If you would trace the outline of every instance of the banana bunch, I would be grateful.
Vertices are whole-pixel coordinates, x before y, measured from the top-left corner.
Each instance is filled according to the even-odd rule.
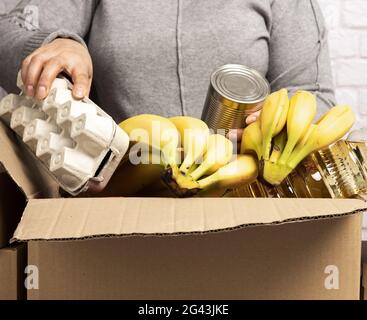
[[[287,89],[283,89],[271,94],[265,102],[259,119],[254,123],[244,129],[241,146],[241,154],[251,153],[255,153],[262,164],[263,171],[262,176],[266,181],[272,185],[279,185],[297,166],[303,159],[311,153],[326,147],[342,138],[351,128],[355,121],[355,117],[351,107],[342,105],[333,107],[314,124],[313,122],[317,109],[316,97],[308,91],[298,91],[289,101]]]
[[[147,114],[132,117],[120,123],[120,127],[128,134],[132,143],[127,163],[120,166],[126,168],[117,174],[121,184],[126,183],[122,172],[130,171],[125,177],[130,177],[128,184],[133,180],[132,173],[142,181],[146,181],[148,183],[134,183],[133,193],[143,188],[147,189],[147,184],[161,186],[161,183],[157,182],[157,178],[163,181],[176,196],[183,197],[189,197],[214,188],[231,188],[256,180],[258,172],[258,161],[251,155],[241,155],[234,159],[232,142],[224,136],[217,134],[211,134],[207,125],[202,121],[196,118],[181,116],[170,118]],[[130,167],[134,165],[134,170]]]

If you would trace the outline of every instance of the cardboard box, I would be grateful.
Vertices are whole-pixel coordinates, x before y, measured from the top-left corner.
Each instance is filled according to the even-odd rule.
[[[363,280],[362,284],[363,288],[363,299],[366,300],[367,300],[367,262],[363,264]]]
[[[21,217],[26,204],[27,199],[42,197],[50,197],[56,195],[56,188],[55,184],[43,170],[40,166],[35,165],[31,155],[21,148],[21,145],[12,131],[7,129],[0,121],[0,168],[2,168],[0,175],[0,248],[7,246],[11,237],[14,232]]]
[[[6,247],[8,245],[9,241],[12,236],[21,217],[26,204],[26,197],[20,190],[6,172],[2,172],[0,175],[0,248]]]
[[[18,300],[26,298],[26,290],[24,284],[25,273],[24,273],[26,265],[27,257],[27,244],[19,244],[11,247],[0,249],[0,300]]]
[[[0,152],[0,161],[27,196],[28,202],[12,241],[29,241],[28,264],[37,267],[39,278],[38,288],[28,290],[28,299],[302,299],[360,299],[361,250],[361,212],[367,209],[366,203],[361,200],[301,199],[249,199],[211,198],[183,199],[137,198],[39,199],[48,189],[40,190],[26,170],[19,170],[25,164],[13,138],[0,132],[1,141],[11,146],[6,156]],[[50,191],[54,187],[44,174],[45,179],[41,186],[49,186]],[[31,174],[42,175],[39,171],[33,168]]]
[[[85,241],[53,242],[29,242],[29,263],[38,266],[40,278],[39,290],[28,290],[28,299],[359,299],[360,283],[360,268],[358,242],[358,235],[354,232],[359,223],[359,216],[338,219],[299,223],[287,225],[240,228],[233,231],[204,234],[190,234],[183,236],[139,236],[116,239],[99,239]],[[328,272],[334,272],[339,281],[334,289],[329,287]]]
[[[363,241],[362,246],[362,286],[361,291],[362,295],[361,296],[363,300],[367,300],[367,241]]]

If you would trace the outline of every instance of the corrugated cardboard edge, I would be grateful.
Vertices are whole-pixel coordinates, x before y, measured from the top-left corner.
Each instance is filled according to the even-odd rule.
[[[36,161],[29,151],[17,140],[16,134],[0,121],[0,165],[14,181],[22,191],[28,199],[32,199],[41,197],[55,197],[58,193],[58,188],[56,183],[37,160]]]
[[[176,236],[222,232],[264,225],[273,225],[321,219],[328,219],[346,216],[363,212],[367,209],[366,203],[360,200],[350,199],[337,200],[325,199],[256,199],[250,198],[234,199],[216,199],[204,198],[190,199],[128,198],[78,199],[31,200],[26,207],[21,221],[11,241],[48,240],[80,240],[96,238],[138,236]]]

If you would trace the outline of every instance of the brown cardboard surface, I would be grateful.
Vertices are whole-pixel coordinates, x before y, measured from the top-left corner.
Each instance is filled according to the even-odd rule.
[[[362,273],[362,287],[363,297],[362,295],[363,300],[367,300],[367,261],[365,260],[362,267],[363,268]]]
[[[240,229],[234,231],[201,235],[194,234],[181,237],[129,237],[118,239],[105,239],[65,242],[29,241],[29,263],[39,268],[39,290],[28,290],[28,299],[359,299],[361,243],[360,233],[361,223],[360,214],[346,217],[282,225]],[[325,289],[328,267],[339,270],[339,289]]]
[[[367,209],[367,204],[360,200],[302,199],[236,199],[200,198],[196,199],[140,198],[38,199],[58,196],[54,182],[14,137],[13,133],[0,123],[0,164],[4,165],[6,171],[29,199],[22,218],[13,237],[13,241],[50,240],[46,241],[30,242],[29,262],[39,267],[40,289],[27,292],[30,299],[71,299],[75,298],[98,299],[114,298],[177,299],[255,299],[259,298],[290,299],[357,299],[360,291],[361,246],[361,217],[358,213]],[[340,288],[336,290],[326,290],[324,284],[326,277],[325,270],[326,266],[336,266],[340,276]],[[82,241],[86,239],[108,237],[112,239],[97,239]],[[6,214],[10,213],[8,206],[4,206]],[[56,242],[51,240],[81,240]]]
[[[364,300],[367,300],[367,262],[363,264],[363,281],[362,283],[364,295]]]
[[[7,174],[4,172],[0,174],[0,248],[7,246],[21,218],[24,209],[26,204],[26,199],[24,195],[17,186]]]
[[[83,238],[113,236],[141,234],[164,234],[200,233],[227,230],[235,228],[265,224],[272,224],[350,214],[366,210],[366,203],[360,200],[303,199],[211,199],[199,198],[195,199],[141,198],[122,198],[86,199],[70,199],[30,200],[14,235],[13,241],[22,240],[78,239]]]
[[[16,138],[15,133],[8,129],[0,120],[0,165],[2,165],[15,182],[23,191],[29,199],[41,197],[55,197],[57,194],[57,189],[56,184],[39,163],[35,161],[30,152],[26,150]]]
[[[362,244],[362,299],[367,300],[367,241],[364,241]]]
[[[26,298],[26,291],[24,285],[24,271],[26,266],[27,256],[27,244],[19,244],[12,247],[0,249],[0,300],[17,300]]]
[[[366,263],[367,263],[367,241],[363,241],[362,244],[362,261]]]

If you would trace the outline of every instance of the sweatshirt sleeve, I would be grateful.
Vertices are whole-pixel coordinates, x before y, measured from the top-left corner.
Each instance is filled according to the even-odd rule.
[[[270,33],[269,54],[269,70],[267,76],[271,84],[272,90],[277,90],[284,87],[288,88],[291,95],[297,90],[307,90],[312,92],[317,96],[318,104],[318,117],[329,108],[335,104],[333,84],[327,39],[327,32],[325,26],[323,17],[319,6],[315,0],[273,0],[272,5],[272,21]]]
[[[6,91],[11,92],[17,91],[16,84],[17,73],[21,66],[22,60],[35,50],[57,38],[71,38],[81,43],[86,46],[84,39],[88,34],[95,9],[99,0],[89,0],[85,1],[75,0],[65,0],[61,1],[55,0],[23,0],[18,2],[17,6],[10,12],[0,16],[0,84]]]

